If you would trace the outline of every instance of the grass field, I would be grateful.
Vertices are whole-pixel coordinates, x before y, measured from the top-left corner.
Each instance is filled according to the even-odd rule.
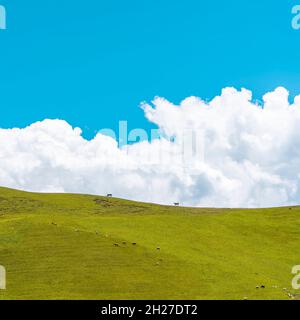
[[[297,296],[297,292],[291,288],[292,275],[291,270],[294,265],[300,264],[300,211],[299,207],[255,210],[199,209],[161,206],[86,195],[52,194],[41,194],[27,193],[4,188],[0,188],[0,265],[5,266],[7,273],[7,290],[0,290],[0,299],[245,299],[290,299],[288,292]]]

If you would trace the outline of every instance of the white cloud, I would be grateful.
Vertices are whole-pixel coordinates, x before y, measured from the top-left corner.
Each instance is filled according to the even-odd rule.
[[[159,140],[139,142],[120,149],[115,139],[99,134],[91,141],[83,139],[80,128],[73,128],[63,120],[46,120],[35,123],[23,129],[0,129],[0,185],[32,191],[51,192],[67,192],[101,194],[112,193],[116,196],[130,199],[168,204],[178,201],[189,206],[240,207],[258,207],[300,204],[300,96],[296,97],[294,103],[290,105],[288,101],[288,90],[279,88],[263,97],[263,106],[252,102],[252,93],[244,89],[224,88],[221,95],[206,103],[197,97],[188,97],[177,106],[162,98],[156,98],[151,104],[144,104],[143,108],[147,119],[157,125],[166,137]],[[168,139],[176,137],[175,141]]]

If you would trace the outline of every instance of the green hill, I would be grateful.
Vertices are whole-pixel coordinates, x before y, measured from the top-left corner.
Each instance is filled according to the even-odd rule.
[[[39,194],[22,192],[0,187],[0,264],[7,269],[7,290],[0,290],[0,299],[245,299],[289,299],[288,293],[297,294],[291,287],[292,274],[291,270],[294,265],[300,264],[300,207],[253,210],[198,209],[162,206],[88,195],[54,194]]]

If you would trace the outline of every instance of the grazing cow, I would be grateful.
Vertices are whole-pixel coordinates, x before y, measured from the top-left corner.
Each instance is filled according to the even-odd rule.
[[[52,225],[57,226],[57,224],[53,222],[52,221]]]
[[[137,244],[138,243],[133,243],[131,244],[135,246]]]
[[[119,244],[114,244],[115,247],[119,247]]]
[[[157,247],[157,250],[160,250],[160,247]]]

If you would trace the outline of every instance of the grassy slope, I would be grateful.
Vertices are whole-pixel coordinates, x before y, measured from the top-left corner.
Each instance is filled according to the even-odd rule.
[[[282,290],[285,286],[291,293],[291,269],[293,265],[300,264],[300,208],[286,208],[258,210],[233,210],[191,209],[160,206],[84,195],[34,194],[0,188],[0,264],[7,268],[7,290],[0,292],[0,299],[242,299],[246,296],[250,299],[288,299],[287,293]],[[256,285],[265,285],[266,289],[256,289]]]

